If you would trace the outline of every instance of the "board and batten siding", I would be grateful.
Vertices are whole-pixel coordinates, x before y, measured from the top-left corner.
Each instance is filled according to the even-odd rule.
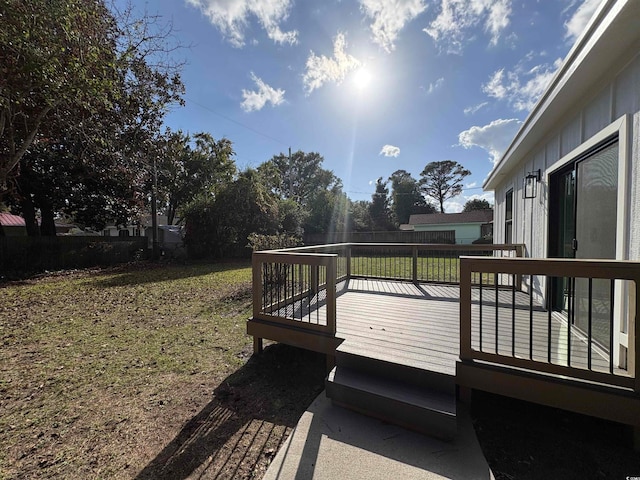
[[[495,189],[495,202],[494,243],[503,243],[505,238],[505,198],[508,191],[513,188],[513,242],[526,244],[526,256],[537,258],[547,258],[548,240],[548,177],[549,169],[577,148],[624,116],[628,116],[628,145],[620,147],[623,155],[626,149],[627,191],[625,195],[627,203],[625,225],[624,250],[617,255],[621,259],[640,260],[640,54],[636,54],[616,75],[609,74],[594,83],[594,93],[581,104],[575,105],[557,124],[550,127],[546,136]],[[541,169],[542,179],[535,199],[524,199],[522,191],[523,180],[527,173]],[[572,159],[566,158],[567,163]]]

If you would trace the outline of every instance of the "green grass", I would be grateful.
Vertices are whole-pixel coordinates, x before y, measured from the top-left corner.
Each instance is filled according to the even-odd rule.
[[[157,267],[142,263],[134,268],[64,274],[0,286],[0,338],[3,346],[0,366],[0,478],[64,475],[73,470],[78,478],[110,476],[126,467],[123,452],[138,445],[136,435],[148,435],[151,421],[164,423],[153,413],[173,402],[188,404],[189,396],[203,394],[201,385],[216,385],[245,362],[250,353],[250,340],[245,333],[245,321],[251,310],[251,269],[245,264],[228,264]],[[188,398],[176,397],[177,390]]]

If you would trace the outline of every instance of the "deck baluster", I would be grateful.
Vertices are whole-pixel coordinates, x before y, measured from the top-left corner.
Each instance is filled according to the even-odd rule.
[[[610,307],[609,315],[610,317],[609,322],[610,326],[609,335],[609,372],[613,375],[614,365],[613,355],[614,335],[614,310],[615,288],[615,280],[611,279],[610,282],[610,299],[609,303]],[[636,325],[639,320],[637,316],[635,319]],[[636,369],[635,375],[638,379],[638,374]],[[640,366],[636,364],[635,367],[637,370]],[[636,336],[638,336],[638,332],[636,329]]]
[[[587,340],[588,345],[587,360],[588,370],[592,370],[592,312],[593,290],[593,279],[589,277],[588,282],[588,342]],[[610,356],[613,354],[610,352]]]
[[[551,277],[547,276],[546,278],[547,304],[548,319],[547,334],[547,359],[548,363],[552,363],[551,361],[552,349],[552,313],[552,281]]]
[[[511,339],[512,345],[512,356],[514,357],[516,356],[515,351],[515,309],[516,303],[515,278],[515,274],[511,274],[512,282],[511,288],[512,298],[512,325],[511,323],[512,331]]]
[[[529,356],[530,360],[533,360],[533,275],[529,275]]]
[[[495,273],[494,276],[495,303],[495,353],[498,354],[499,352],[498,337],[499,339],[499,311],[498,307],[499,305],[498,298],[499,300],[498,277],[498,273]]]

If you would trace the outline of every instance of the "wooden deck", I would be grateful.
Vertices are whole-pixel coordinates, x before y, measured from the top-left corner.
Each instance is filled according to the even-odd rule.
[[[422,284],[362,279],[352,279],[342,288],[337,300],[337,337],[345,339],[338,350],[454,376],[459,353],[459,287],[455,285]],[[522,292],[516,292],[516,309],[511,309],[512,297],[511,291],[500,291],[498,297],[498,352],[507,355],[512,353],[512,311],[515,311],[515,357],[530,358],[530,346],[533,359],[545,363],[548,359],[547,339],[549,328],[548,313],[539,305],[533,307],[533,337],[530,345],[529,313],[529,296]],[[496,331],[495,292],[491,287],[483,290],[482,325],[482,350],[491,353],[496,352],[495,335]],[[551,363],[567,365],[569,329],[560,315],[553,313],[551,324]],[[571,332],[571,366],[587,369],[587,341],[574,327]],[[477,350],[480,345],[480,321],[479,292],[476,288],[473,293],[473,316],[472,347]],[[591,358],[593,370],[608,371],[609,359],[606,351],[593,344]],[[320,304],[318,318],[323,318],[324,305]]]

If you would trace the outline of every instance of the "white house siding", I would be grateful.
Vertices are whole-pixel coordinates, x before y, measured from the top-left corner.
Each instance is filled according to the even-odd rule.
[[[557,124],[550,127],[544,140],[521,161],[520,165],[496,187],[495,194],[496,207],[495,211],[494,238],[496,243],[504,242],[505,202],[506,192],[512,188],[514,193],[513,230],[514,243],[525,243],[527,256],[547,258],[548,204],[547,178],[545,172],[550,167],[623,115],[630,115],[631,129],[630,152],[627,165],[631,187],[628,194],[629,206],[627,223],[628,233],[626,252],[619,252],[619,257],[640,260],[640,222],[630,219],[640,219],[640,73],[640,54],[636,54],[634,58],[616,75],[607,82],[599,81],[600,89],[586,98],[582,105],[575,105],[574,113],[567,116]],[[542,182],[538,186],[538,196],[534,199],[522,199],[522,182],[527,173],[539,169],[542,173]]]

